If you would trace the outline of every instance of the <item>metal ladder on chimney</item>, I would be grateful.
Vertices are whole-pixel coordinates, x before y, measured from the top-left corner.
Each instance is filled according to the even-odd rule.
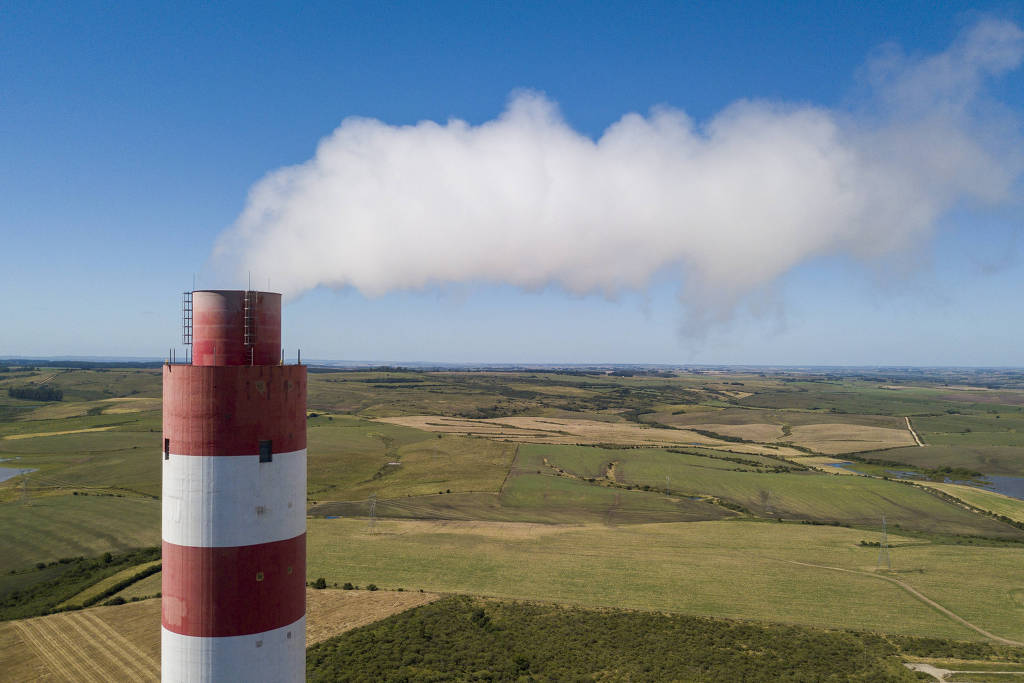
[[[193,291],[188,291],[183,293],[182,308],[182,342],[186,349],[186,363],[190,362],[189,351],[192,345],[193,337]]]
[[[254,363],[254,348],[256,332],[255,329],[255,321],[257,302],[257,292],[249,290],[245,292],[243,303],[243,343],[248,348],[250,356],[250,364]]]

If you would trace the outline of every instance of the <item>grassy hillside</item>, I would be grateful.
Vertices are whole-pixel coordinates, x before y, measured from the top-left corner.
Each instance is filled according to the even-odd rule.
[[[941,615],[900,587],[873,576],[879,550],[859,544],[880,539],[880,534],[841,528],[776,523],[704,522],[617,526],[570,526],[469,522],[378,521],[377,533],[369,533],[365,520],[310,519],[308,533],[309,577],[324,576],[330,582],[495,596],[518,599],[537,599],[592,606],[675,611],[690,614],[758,619],[824,627],[838,625],[863,630],[974,640],[983,636]],[[1010,639],[1024,640],[1021,604],[1010,597],[1024,562],[1024,548],[944,545],[891,536],[894,575],[979,626]],[[802,565],[794,561],[865,572],[851,573]]]
[[[0,503],[0,573],[69,556],[94,556],[106,551],[123,551],[128,549],[158,545],[160,541],[160,501],[150,499],[104,496],[51,495],[32,499],[27,506],[16,502]]]
[[[611,464],[615,483],[622,485],[646,486],[656,490],[668,489],[676,496],[713,496],[740,506],[759,516],[789,519],[829,521],[871,526],[879,525],[883,514],[894,527],[921,531],[971,535],[990,535],[1024,538],[1020,530],[959,508],[919,489],[895,482],[874,478],[831,475],[813,471],[785,472],[767,471],[768,467],[778,467],[780,462],[766,459],[751,462],[748,455],[731,456],[740,462],[723,459],[724,454],[709,452],[711,457],[653,449],[606,449],[541,445],[523,445],[518,468],[551,464],[580,477],[589,478],[605,476]]]

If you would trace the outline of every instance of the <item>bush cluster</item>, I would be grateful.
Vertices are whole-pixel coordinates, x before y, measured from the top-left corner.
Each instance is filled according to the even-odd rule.
[[[59,388],[44,385],[40,386],[28,385],[30,386],[12,387],[8,388],[9,397],[27,400],[42,401],[61,401],[63,398],[63,390]]]
[[[10,573],[15,574],[38,573],[38,580],[20,582],[21,588],[0,594],[0,621],[33,617],[59,611],[56,606],[110,575],[129,567],[155,560],[160,558],[160,548],[155,547],[118,554],[105,554],[97,558],[68,557],[46,563],[38,562],[31,568]],[[159,566],[139,572],[88,602],[92,604],[159,570]]]
[[[804,680],[868,681],[915,680],[898,660],[898,648],[882,636],[769,624],[757,624],[688,616],[608,610],[600,611],[474,599],[458,595],[400,614],[310,647],[307,652],[307,681],[516,680],[560,681],[573,680],[699,680],[703,681]]]

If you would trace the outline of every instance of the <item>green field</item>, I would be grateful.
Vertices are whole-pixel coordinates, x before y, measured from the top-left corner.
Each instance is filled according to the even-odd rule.
[[[374,495],[384,498],[435,493],[448,490],[459,492],[498,492],[515,455],[515,445],[481,439],[447,435],[437,435],[410,428],[345,416],[314,417],[308,421],[308,484],[310,495],[313,499],[358,500]]]
[[[832,521],[867,526],[879,526],[883,513],[893,527],[935,533],[1001,536],[1024,539],[1021,530],[958,508],[919,489],[895,482],[876,478],[832,475],[812,471],[776,473],[719,459],[652,449],[607,450],[595,448],[540,445],[521,446],[521,462],[547,461],[584,477],[594,476],[603,465],[616,461],[615,474],[617,482],[664,490],[667,485],[673,494],[687,496],[714,496],[741,506],[759,516],[789,519]]]
[[[592,606],[612,606],[773,621],[974,640],[980,635],[941,616],[900,588],[875,577],[796,565],[794,561],[874,572],[878,550],[857,545],[862,539],[877,540],[880,535],[849,529],[777,523],[705,522],[618,526],[559,526],[445,522],[379,521],[377,533],[369,533],[363,520],[313,519],[308,523],[309,577],[324,576],[330,582],[375,583],[382,587],[476,594],[519,599],[535,599]],[[1024,590],[1024,548],[980,548],[932,544],[894,537],[893,564],[897,576],[977,625],[1009,638],[1024,639],[1024,605],[1011,599],[1012,590]]]
[[[946,467],[961,467],[986,474],[1014,476],[1024,476],[1024,449],[1018,447],[996,446],[972,446],[956,447],[945,445],[930,445],[924,448],[912,447],[857,453],[858,458],[873,458],[916,466],[927,469]]]
[[[28,506],[17,502],[0,503],[0,527],[4,530],[0,537],[0,572],[23,568],[38,562],[46,562],[68,556],[94,556],[106,551],[117,551],[160,545],[160,501],[133,497],[49,495],[30,499]]]

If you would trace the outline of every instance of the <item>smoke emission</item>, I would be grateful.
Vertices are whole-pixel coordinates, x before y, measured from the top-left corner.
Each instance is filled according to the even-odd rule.
[[[397,127],[369,118],[348,118],[318,146],[315,156],[304,164],[275,170],[252,187],[244,212],[217,242],[212,263],[242,276],[249,270],[292,297],[314,287],[354,288],[369,296],[454,283],[503,283],[531,290],[553,285],[580,294],[644,290],[655,274],[670,272],[680,281],[683,305],[726,310],[791,268],[818,255],[843,253],[867,260],[921,243],[945,212],[966,202],[992,205],[1019,200],[1024,148],[1018,115],[986,95],[986,83],[1022,64],[1024,33],[1016,24],[989,19],[968,27],[944,53],[911,59],[892,46],[877,51],[858,76],[858,96],[842,109],[781,102],[738,101],[705,122],[696,122],[679,109],[659,106],[647,115],[627,113],[594,141],[565,124],[555,103],[535,91],[515,94],[500,117],[476,127],[458,119]]]

